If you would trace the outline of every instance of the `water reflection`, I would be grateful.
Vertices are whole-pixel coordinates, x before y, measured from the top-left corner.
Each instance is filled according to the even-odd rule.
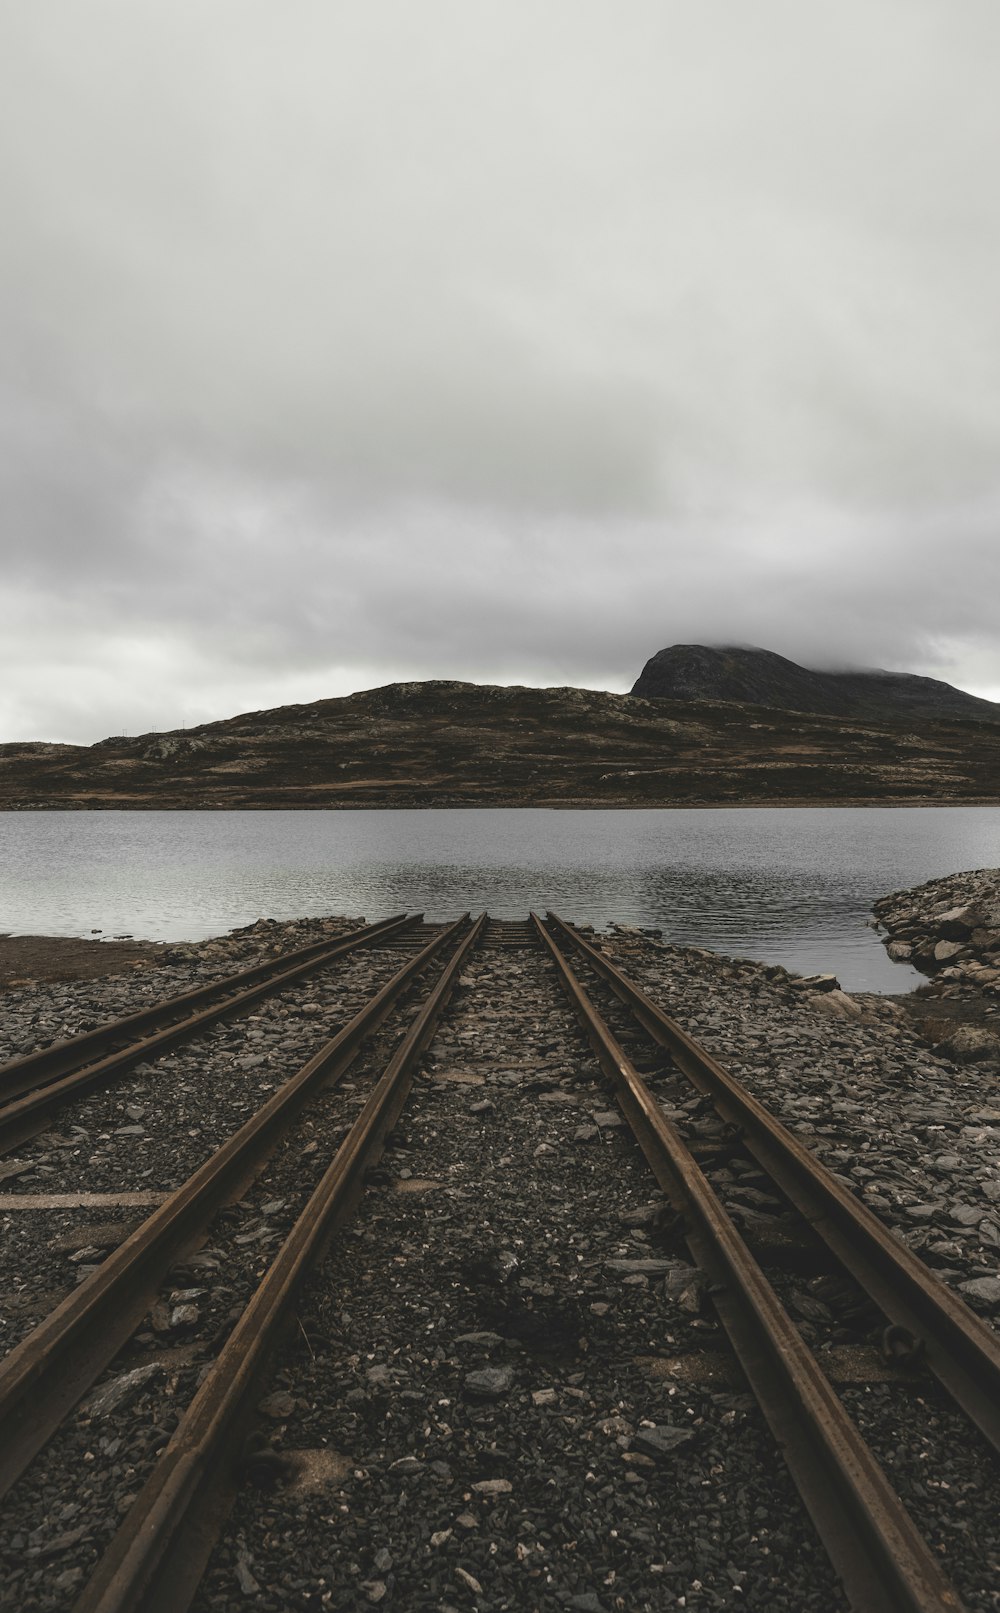
[[[52,934],[125,933],[160,939],[203,938],[268,915],[280,918],[334,912],[380,917],[408,908],[438,920],[485,908],[502,918],[548,908],[602,926],[613,920],[661,928],[666,938],[776,962],[807,972],[834,970],[849,989],[905,991],[920,978],[908,966],[892,965],[865,919],[874,898],[889,890],[964,868],[1000,863],[1000,810],[995,808],[873,809],[834,808],[607,812],[525,810],[358,812],[23,813],[0,816],[0,930]]]

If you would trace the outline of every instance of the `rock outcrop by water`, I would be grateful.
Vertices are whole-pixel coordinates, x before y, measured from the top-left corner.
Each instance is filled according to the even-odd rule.
[[[873,905],[873,913],[887,933],[887,952],[894,961],[908,961],[924,973],[947,983],[971,985],[982,991],[1000,994],[1000,869],[984,869],[956,874],[885,896]]]
[[[956,874],[888,895],[874,904],[873,913],[886,934],[887,953],[896,961],[908,961],[931,978],[907,1007],[928,1041],[944,1056],[957,1062],[980,1064],[1000,1076],[1000,869],[983,869]]]

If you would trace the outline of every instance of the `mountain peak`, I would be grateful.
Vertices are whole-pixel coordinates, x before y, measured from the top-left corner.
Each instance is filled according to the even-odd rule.
[[[1000,707],[936,679],[875,669],[834,671],[810,670],[772,651],[754,647],[691,645],[673,645],[658,652],[647,663],[630,693],[648,699],[727,701],[776,709],[880,721],[907,721],[956,717],[996,721],[1000,716]]]

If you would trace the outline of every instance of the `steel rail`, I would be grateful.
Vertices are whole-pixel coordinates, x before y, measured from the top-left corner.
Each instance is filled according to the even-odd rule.
[[[747,1149],[894,1325],[904,1327],[923,1344],[922,1359],[996,1450],[1000,1453],[1000,1336],[982,1320],[822,1164],[807,1148],[666,1012],[570,925],[550,913],[547,918],[557,934],[573,943],[654,1040],[669,1051],[674,1063],[696,1088],[709,1096],[721,1117],[740,1128]]]
[[[21,1079],[23,1094],[0,1106],[0,1155],[37,1133],[43,1127],[49,1114],[63,1103],[188,1040],[219,1021],[241,1015],[255,1003],[316,972],[343,955],[413,926],[421,915],[385,921],[325,947],[309,959],[275,970],[271,964],[256,966],[245,975],[268,971],[265,979],[181,1019],[171,1018],[167,1025],[92,1062],[88,1056],[106,1044],[116,1042],[133,1022],[186,1003],[208,991],[219,995],[224,987],[242,976],[234,976],[105,1026],[0,1070],[0,1079],[9,1075],[8,1097]],[[34,1082],[24,1068],[34,1057],[41,1059],[53,1054],[53,1074]],[[72,1049],[79,1049],[81,1057],[70,1063]],[[62,1061],[67,1074],[56,1073]]]
[[[471,928],[445,967],[220,1354],[201,1385],[169,1443],[77,1603],[74,1613],[183,1613],[193,1597],[239,1484],[239,1457],[259,1385],[284,1322],[306,1277],[357,1200],[367,1167],[376,1162],[408,1096],[417,1060],[430,1042],[457,975],[485,925],[485,914]]]
[[[414,924],[421,915],[411,918],[402,915],[361,928],[337,939],[329,938],[284,953],[173,997],[163,999],[147,1007],[0,1065],[0,1100],[10,1100],[82,1065],[122,1038],[134,1036],[138,1031],[150,1031],[189,1015],[194,1010],[323,953],[347,952],[383,937],[387,932]]]
[[[852,1421],[672,1123],[667,1120],[635,1068],[592,1003],[551,935],[533,914],[536,929],[557,968],[563,989],[577,1014],[658,1182],[685,1218],[687,1242],[698,1265],[713,1278],[712,1300],[856,1613],[954,1613],[962,1604]]]
[[[167,1270],[192,1246],[215,1211],[241,1188],[317,1086],[338,1081],[354,1059],[364,1039],[376,1030],[430,960],[468,924],[467,916],[443,930],[370,999],[368,1003],[167,1199],[89,1276],[0,1361],[0,1496],[4,1495],[73,1407],[117,1353],[146,1313]]]

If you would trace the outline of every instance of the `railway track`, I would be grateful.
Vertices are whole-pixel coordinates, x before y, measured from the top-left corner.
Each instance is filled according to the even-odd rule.
[[[197,1036],[220,1021],[248,1013],[261,1000],[299,982],[358,949],[401,939],[421,921],[419,915],[382,921],[336,942],[319,942],[256,965],[28,1055],[0,1067],[0,1156],[39,1132],[62,1104]]]
[[[949,1388],[956,1384],[983,1431],[992,1436],[1000,1403],[990,1398],[990,1383],[1000,1383],[1000,1342],[957,1299],[874,1221],[806,1150],[671,1019],[578,933],[550,914],[551,931],[534,918],[536,932],[554,960],[563,985],[658,1182],[684,1220],[684,1236],[697,1263],[713,1280],[712,1300],[855,1609],[862,1610],[959,1608],[959,1599],[857,1431],[813,1356],[684,1142],[587,993],[558,942],[571,944],[657,1043],[668,1049],[684,1073],[710,1090],[724,1120],[738,1124],[752,1152],[782,1187],[797,1189],[795,1201],[814,1227],[884,1306],[888,1325],[904,1327],[914,1314],[906,1301],[916,1285],[922,1298],[921,1316],[935,1333],[928,1361]],[[836,1229],[814,1212],[820,1195],[838,1206]],[[861,1253],[874,1244],[882,1255],[877,1282]]]
[[[267,1102],[126,1240],[0,1364],[0,1495],[4,1494],[113,1357],[147,1311],[161,1280],[230,1195],[245,1183],[317,1086],[341,1080],[364,1042],[402,1000],[424,968],[460,928],[453,926],[443,929]]]
[[[181,1609],[191,1603],[233,1501],[245,1496],[248,1471],[281,1473],[281,1454],[254,1440],[254,1406],[308,1275],[352,1210],[402,1112],[416,1072],[436,1050],[435,1027],[471,961],[521,980],[528,960],[548,961],[619,1100],[622,1110],[659,1184],[680,1212],[690,1251],[712,1281],[711,1297],[849,1597],[858,1613],[959,1609],[962,1605],[682,1141],[586,987],[591,979],[685,1077],[711,1093],[735,1139],[768,1169],[784,1149],[782,1189],[862,1285],[877,1264],[870,1290],[891,1326],[927,1337],[926,1362],[991,1440],[996,1338],[864,1211],[859,1219],[880,1256],[851,1254],[848,1210],[860,1208],[748,1094],[749,1120],[734,1108],[742,1093],[709,1056],[579,933],[550,915],[549,925],[462,920],[429,936],[412,930],[382,940],[413,952],[403,967],[236,1135],[166,1201],[0,1364],[0,1488],[8,1491],[110,1364],[186,1259],[194,1259],[214,1216],[241,1194],[277,1147],[294,1148],[295,1129],[318,1103],[331,1103],[360,1054],[374,1064],[368,1094],[353,1098],[356,1111],[335,1150],[217,1352],[199,1359],[202,1380],[78,1600],[78,1613]],[[435,1090],[447,1095],[485,1077],[444,1071]],[[418,983],[423,997],[401,1039],[395,1025]],[[480,1101],[482,1145],[490,1157],[493,1102]],[[847,1209],[816,1214],[820,1189],[848,1202]],[[465,1032],[465,1040],[442,1042],[442,1059],[483,1040]],[[506,1071],[500,1058],[498,1081],[518,1080],[531,1093],[533,1077]],[[541,1041],[541,1070],[561,1056]],[[533,1338],[520,1308],[516,1317],[522,1340]],[[918,1278],[922,1310],[915,1317],[912,1290]],[[891,1254],[904,1274],[892,1287]],[[506,1289],[500,1289],[508,1325],[513,1325]],[[545,1034],[537,1009],[532,1035]]]
[[[668,1015],[578,932],[550,914],[551,933],[570,946],[612,990],[633,1018],[692,1084],[708,1096],[722,1119],[737,1130],[747,1149],[808,1224],[880,1308],[901,1345],[909,1342],[998,1453],[1000,1449],[1000,1339],[939,1279],[825,1168],[783,1125]],[[538,933],[551,945],[549,934],[538,924]]]

